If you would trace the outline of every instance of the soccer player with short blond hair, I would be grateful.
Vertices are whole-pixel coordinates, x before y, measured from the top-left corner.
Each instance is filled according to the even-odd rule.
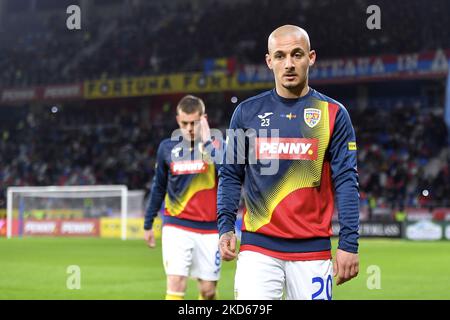
[[[187,278],[190,276],[198,279],[200,294],[200,299],[211,300],[216,298],[216,289],[220,274],[221,263],[218,248],[217,209],[216,205],[217,189],[217,166],[204,152],[205,147],[211,143],[209,126],[206,118],[204,102],[199,98],[188,94],[178,102],[176,119],[183,137],[182,142],[169,139],[162,140],[157,151],[156,171],[153,181],[149,202],[145,217],[145,239],[150,248],[155,246],[154,233],[152,229],[154,219],[165,200],[165,208],[163,218],[162,241],[163,261],[167,279],[166,300],[179,300],[184,298],[187,285]]]

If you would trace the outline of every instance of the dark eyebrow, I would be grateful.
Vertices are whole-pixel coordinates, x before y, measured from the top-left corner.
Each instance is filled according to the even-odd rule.
[[[281,54],[285,54],[283,51],[279,50],[276,51],[272,54],[274,55]]]
[[[291,53],[295,53],[299,52],[304,54],[305,53],[303,49],[298,47],[298,48],[293,49],[291,52]]]
[[[294,54],[299,52],[303,54],[305,54],[304,50],[302,48],[298,47],[291,50],[290,54]],[[273,53],[273,55],[275,55],[280,54],[285,55],[285,52],[281,51],[282,50],[278,50]]]

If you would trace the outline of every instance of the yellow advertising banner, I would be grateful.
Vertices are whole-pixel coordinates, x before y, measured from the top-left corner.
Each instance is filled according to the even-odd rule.
[[[105,238],[121,238],[121,218],[100,218],[100,237]],[[127,218],[127,239],[144,239],[144,232],[143,228],[144,222],[144,218]],[[153,229],[155,233],[155,236],[157,239],[161,237],[161,227],[162,223],[161,218],[157,217],[154,222]]]
[[[191,73],[164,75],[147,77],[139,77],[116,79],[105,79],[86,81],[84,83],[84,99],[91,99],[113,98],[147,96],[167,94],[184,93],[218,92],[225,91],[254,90],[270,88],[274,86],[273,82],[245,83],[238,83],[237,74],[228,74],[224,72],[216,72],[211,74],[197,73]]]

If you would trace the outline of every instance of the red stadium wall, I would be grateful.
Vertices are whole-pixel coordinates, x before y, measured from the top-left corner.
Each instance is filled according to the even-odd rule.
[[[70,236],[75,236],[98,237],[100,233],[99,226],[99,219],[77,219],[75,220],[27,220],[23,222],[22,231],[24,236],[56,236],[54,237],[63,236],[65,237]],[[20,233],[20,225],[19,221],[15,219],[12,226],[12,235],[17,237]]]

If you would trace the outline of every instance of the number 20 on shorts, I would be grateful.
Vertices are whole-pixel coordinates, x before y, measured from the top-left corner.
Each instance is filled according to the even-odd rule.
[[[324,290],[325,288],[326,300],[331,300],[332,298],[332,278],[329,274],[326,280],[320,277],[316,277],[312,278],[312,283],[313,285],[317,283],[319,284],[319,289],[314,293],[312,295],[311,299],[314,300],[325,300],[322,296]]]

